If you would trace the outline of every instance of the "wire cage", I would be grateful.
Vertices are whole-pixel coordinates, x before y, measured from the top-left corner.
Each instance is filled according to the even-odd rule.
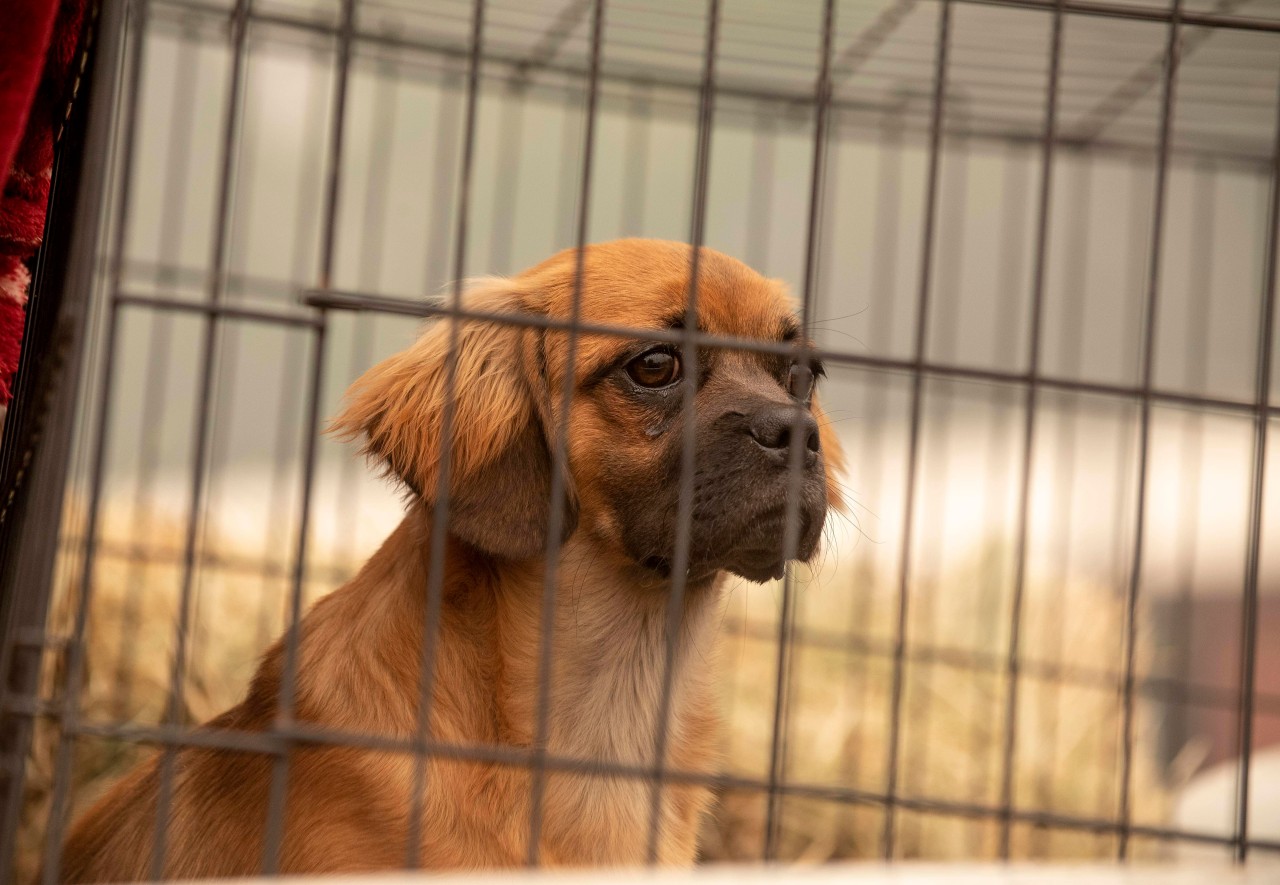
[[[6,670],[4,864],[56,881],[60,843],[73,817],[136,760],[204,740],[195,727],[240,699],[260,653],[311,601],[346,580],[397,522],[403,500],[321,430],[348,384],[375,360],[411,342],[425,318],[447,322],[465,277],[513,273],[561,249],[630,235],[708,244],[790,284],[827,371],[821,396],[848,454],[851,513],[828,524],[823,556],[771,586],[730,586],[722,624],[725,747],[699,849],[702,859],[1231,858],[1266,864],[1280,856],[1280,592],[1275,546],[1273,340],[1280,157],[1280,8],[1267,0],[707,0],[123,0],[103,5],[91,127],[102,210],[88,218],[96,246],[70,256],[90,281],[83,363],[49,586],[20,586],[31,621],[6,625],[4,666],[37,656],[23,683]],[[502,748],[409,745],[412,754],[467,752],[517,765],[578,768],[670,785],[693,777],[670,768],[658,736],[653,759],[629,769]],[[362,740],[283,724],[269,737],[225,735],[228,746],[287,760],[291,745]]]

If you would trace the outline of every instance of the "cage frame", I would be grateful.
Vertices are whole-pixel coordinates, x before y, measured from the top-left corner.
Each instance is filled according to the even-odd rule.
[[[1280,103],[1269,165],[1270,187],[1253,398],[1235,399],[1162,389],[1153,382],[1168,171],[1183,28],[1198,27],[1280,34],[1280,21],[1184,10],[1184,0],[1171,0],[1168,10],[1100,0],[919,0],[939,7],[930,115],[921,267],[910,359],[726,338],[699,332],[694,324],[669,332],[584,323],[579,316],[600,83],[617,75],[601,69],[607,0],[573,0],[538,43],[550,48],[529,64],[555,70],[554,46],[582,16],[592,15],[583,156],[575,230],[578,261],[572,314],[568,320],[478,312],[462,306],[481,65],[494,60],[485,54],[485,0],[472,0],[471,40],[466,52],[465,104],[451,294],[415,302],[332,286],[349,84],[357,43],[425,47],[358,30],[356,0],[340,0],[336,26],[299,22],[237,0],[226,19],[233,55],[222,134],[215,232],[204,301],[132,291],[122,282],[134,141],[150,8],[197,6],[180,0],[103,2],[79,192],[65,291],[89,293],[98,265],[99,207],[109,201],[108,140],[122,118],[114,228],[97,411],[92,432],[93,462],[83,559],[91,564],[101,542],[99,526],[119,322],[126,309],[194,314],[204,321],[199,408],[181,591],[183,623],[190,604],[201,509],[206,498],[210,403],[219,330],[234,321],[299,328],[310,336],[301,511],[293,557],[284,685],[277,723],[268,734],[207,733],[178,725],[186,647],[180,630],[165,725],[151,728],[82,722],[77,707],[94,577],[86,564],[78,582],[75,629],[69,644],[71,682],[60,705],[39,702],[29,668],[18,682],[6,681],[2,708],[18,735],[4,746],[7,783],[0,863],[11,863],[29,726],[38,716],[56,720],[62,728],[44,882],[55,882],[69,804],[71,749],[77,736],[108,737],[160,746],[162,762],[157,834],[163,834],[177,751],[199,746],[268,754],[275,758],[263,873],[277,871],[290,749],[300,745],[340,745],[411,753],[419,786],[430,756],[528,767],[536,774],[528,863],[537,865],[541,786],[549,771],[631,778],[652,783],[649,860],[656,856],[657,819],[663,785],[693,783],[756,791],[769,797],[765,859],[775,858],[781,798],[803,796],[884,809],[881,856],[893,857],[895,810],[919,811],[1000,821],[1000,854],[1007,858],[1013,824],[1115,834],[1119,860],[1135,836],[1222,845],[1242,863],[1252,849],[1280,850],[1280,843],[1249,835],[1249,797],[1258,638],[1258,594],[1269,420],[1280,414],[1271,396],[1280,200]],[[461,319],[566,331],[572,356],[579,334],[604,335],[704,348],[815,356],[828,362],[906,375],[911,385],[906,488],[895,639],[886,651],[895,666],[887,787],[883,792],[795,781],[783,773],[789,651],[797,640],[791,581],[786,582],[779,624],[776,701],[769,777],[763,779],[684,772],[666,766],[674,634],[669,639],[661,722],[652,767],[556,757],[545,750],[451,744],[425,736],[411,742],[311,728],[293,719],[293,691],[314,479],[329,314],[338,310],[444,319],[455,332]],[[1047,391],[1097,395],[1140,407],[1136,508],[1120,683],[1124,725],[1120,811],[1115,817],[1072,815],[1017,808],[1012,783],[1019,681],[1026,667],[1019,644],[1038,396]],[[1131,805],[1137,607],[1140,596],[1152,406],[1176,405],[1250,418],[1253,441],[1236,715],[1239,783],[1230,837],[1134,822]],[[924,384],[933,379],[991,382],[1023,394],[1016,561],[1009,650],[987,662],[1007,676],[999,803],[962,802],[903,795],[898,784],[898,750],[910,599],[913,508],[919,469]],[[1158,82],[1161,106],[1139,384],[1105,383],[1045,374],[1041,368],[1045,271],[1055,154],[1076,146],[1060,137],[1058,111],[1064,19],[1069,15],[1140,20],[1165,26],[1167,40]],[[953,9],[963,5],[986,5],[1048,13],[1052,26],[1036,215],[1029,366],[1022,373],[944,363],[926,357]],[[249,28],[261,24],[307,29],[336,41],[318,284],[298,289],[295,308],[278,310],[226,303],[230,203]],[[871,51],[887,21],[882,17],[841,52],[834,44],[835,0],[823,0],[822,49],[814,92],[806,100],[815,112],[801,316],[811,321],[825,158],[838,59]],[[693,281],[689,311],[695,318],[698,250],[704,235],[711,138],[718,99],[736,94],[717,83],[715,59],[722,0],[707,0],[690,234]],[[66,441],[31,470],[27,508],[47,490],[62,499],[77,390],[64,383],[56,393],[54,436]],[[9,668],[42,648],[49,576],[26,614],[7,626],[3,660]],[[13,575],[52,575],[56,546],[24,544],[2,550],[6,594],[18,593]],[[548,625],[555,606],[555,542],[551,542],[544,590],[539,690],[547,697],[552,650]],[[694,436],[685,422],[677,561],[688,554]],[[444,532],[434,533],[426,636],[439,628]],[[21,537],[59,523],[60,505],[23,514]],[[432,655],[423,654],[422,725],[428,725]],[[437,525],[448,521],[447,467],[433,507]],[[553,528],[563,517],[563,488],[555,486],[549,516]],[[88,295],[64,308],[84,331]],[[560,426],[553,454],[558,467],[566,463],[564,426]],[[447,464],[453,392],[442,416]],[[793,469],[788,507],[794,529],[798,472]],[[688,404],[696,390],[696,373],[688,373],[682,390]],[[164,838],[159,836],[151,870],[163,870]],[[421,790],[416,789],[412,821],[421,830]],[[917,0],[899,0],[887,10],[888,21]],[[684,581],[674,580],[670,608],[679,606]],[[547,705],[542,703],[537,734],[546,737]],[[411,844],[405,866],[417,867],[416,848]],[[796,96],[767,95],[770,102],[800,101]]]

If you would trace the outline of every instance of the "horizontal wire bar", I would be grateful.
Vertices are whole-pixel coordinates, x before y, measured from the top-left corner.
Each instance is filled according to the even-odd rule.
[[[205,290],[212,272],[207,268],[171,261],[160,261],[138,258],[127,258],[120,261],[121,275],[132,286],[154,283],[158,291],[171,290],[174,285],[184,285]],[[237,272],[227,272],[222,275],[224,289],[228,294],[245,295],[260,298],[289,298],[296,290],[297,282],[281,276],[266,276]],[[110,264],[105,260],[100,264],[105,268]],[[132,294],[141,295],[135,288]]]
[[[292,314],[206,302],[198,302],[169,297],[128,294],[117,294],[115,301],[122,306],[145,307],[155,309],[191,313],[228,319],[263,322],[292,326],[317,328],[321,323],[318,318],[310,315]]]
[[[783,355],[812,354],[824,361],[858,367],[908,373],[922,373],[939,378],[1013,385],[1034,385],[1054,390],[1142,401],[1148,399],[1155,403],[1271,416],[1280,413],[1280,406],[1190,394],[1103,382],[1095,382],[1036,374],[970,367],[919,360],[869,356],[836,350],[810,349],[798,344],[775,342],[698,332],[691,335],[698,347]],[[445,307],[440,299],[411,300],[344,291],[308,289],[300,294],[305,305],[339,310],[372,311],[419,318],[449,316],[516,326],[579,332],[647,341],[679,344],[688,340],[687,332],[589,323],[575,323],[551,317],[524,313],[497,313]]]
[[[202,555],[204,570],[282,580],[290,577],[294,566],[288,561],[233,553],[220,553],[215,549],[205,551]],[[183,553],[180,547],[148,544],[144,542],[123,542],[101,539],[96,546],[99,560],[110,560],[149,567],[168,567],[180,564]],[[353,562],[346,566],[332,562],[326,563],[308,563],[309,580],[314,583],[340,583],[349,580],[357,571],[360,563]],[[79,549],[85,542],[83,536],[77,534],[64,537],[59,545],[64,552]]]
[[[432,740],[423,742],[296,725],[267,732],[252,732],[159,726],[114,725],[80,721],[73,730],[75,735],[178,748],[195,748],[272,755],[288,752],[293,744],[411,754],[462,762],[490,763],[508,767],[529,767],[534,757],[533,749]],[[907,811],[965,818],[994,819],[1006,814],[1014,821],[1038,827],[1104,833],[1117,833],[1125,826],[1116,819],[1014,808],[929,797],[899,795],[892,797],[870,790],[790,780],[772,787],[789,796],[841,803],[899,808]],[[549,770],[583,776],[670,782],[726,790],[766,792],[772,788],[767,780],[729,774],[715,774],[552,755],[541,757]],[[1132,823],[1127,830],[1137,836],[1231,847],[1239,843],[1233,837]],[[16,700],[9,702],[6,712],[59,718],[57,709],[47,712]],[[1280,844],[1265,840],[1248,840],[1249,848],[1280,849]]]
[[[1142,696],[1200,707],[1229,708],[1236,703],[1236,692],[1206,684],[1182,681],[1172,677],[1149,676],[1139,681],[1138,691]],[[1116,687],[1120,678],[1119,672],[1099,668],[1025,657],[1020,664],[1025,676],[1077,687]],[[891,642],[867,635],[843,634],[836,631],[797,626],[796,643],[798,647],[840,651],[853,655],[879,656],[892,654]],[[907,653],[907,661],[918,664],[949,666],[968,670],[997,672],[1003,668],[1002,657],[959,647],[916,643]],[[287,563],[242,556],[205,553],[205,567],[208,571],[261,576],[283,580],[290,576],[290,567]],[[180,562],[181,549],[149,547],[145,545],[101,541],[99,545],[99,558],[156,566],[171,566]],[[337,566],[309,565],[308,572],[315,583],[346,581],[354,571]],[[744,620],[731,628],[751,640],[772,642],[777,637],[770,626]],[[1256,696],[1257,710],[1280,716],[1280,694],[1260,692]],[[43,634],[19,639],[23,644],[48,647],[65,644],[65,640],[59,637]]]
[[[34,627],[23,627],[18,629],[11,639],[11,645],[15,648],[37,648],[60,649],[68,647],[70,643],[69,637],[56,635]]]
[[[1206,684],[1153,675],[1138,679],[1135,688],[1138,694],[1148,698],[1193,706],[1234,710],[1239,692]],[[1025,657],[1020,659],[1019,667],[1023,677],[1051,682],[1060,687],[1091,687],[1117,689],[1123,675],[1118,671],[1070,663]],[[964,670],[1003,673],[1007,662],[1005,656],[958,647],[915,642],[905,654],[909,663],[939,666],[948,666]],[[801,648],[817,648],[854,655],[892,658],[894,649],[890,639],[866,635],[846,634],[809,627],[796,627],[796,645]],[[732,629],[747,639],[772,643],[776,635],[769,625],[744,620]],[[1257,708],[1280,716],[1280,693],[1257,693]]]

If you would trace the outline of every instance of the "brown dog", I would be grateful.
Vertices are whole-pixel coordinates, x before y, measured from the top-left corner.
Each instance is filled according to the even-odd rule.
[[[587,333],[578,336],[570,414],[561,411],[568,332],[474,320],[458,322],[446,545],[429,732],[435,741],[528,750],[538,731],[540,628],[555,429],[567,420],[564,530],[558,565],[546,752],[553,756],[635,767],[653,767],[667,651],[667,612],[676,539],[684,409],[679,346]],[[790,437],[801,429],[798,558],[814,554],[827,508],[840,503],[833,477],[841,456],[811,397],[811,373],[787,355],[698,348],[697,453],[686,589],[676,648],[665,765],[674,770],[711,772],[717,743],[711,662],[724,574],[762,580],[782,574]],[[356,383],[334,427],[396,473],[415,494],[405,520],[355,578],[317,604],[301,623],[295,715],[306,726],[410,742],[418,732],[432,518],[440,466],[450,327],[440,321],[413,346],[372,368]],[[427,868],[518,866],[528,857],[533,776],[527,766],[431,755],[425,770],[420,832],[411,831],[416,756],[404,751],[306,743],[291,750],[279,869],[290,873],[390,869],[404,864],[410,837]],[[262,865],[273,762],[269,755],[220,749],[183,749],[177,753],[165,838],[165,877],[188,878],[257,873]],[[633,864],[645,861],[650,829],[650,781],[637,777],[551,770],[546,776],[538,854],[544,864]],[[583,322],[665,330],[682,327],[690,281],[690,247],[662,241],[627,240],[587,247],[580,309]],[[61,872],[66,881],[124,881],[148,877],[156,835],[160,768],[155,759],[132,772],[76,824],[66,846]],[[708,334],[793,343],[801,333],[782,285],[706,248],[700,254],[697,323]],[[567,319],[573,297],[577,253],[570,249],[512,279],[483,281],[469,294],[469,309]],[[691,864],[709,791],[699,785],[664,787],[658,822],[657,854],[663,863]],[[267,654],[245,700],[205,728],[259,733],[271,730],[286,655],[280,641]]]

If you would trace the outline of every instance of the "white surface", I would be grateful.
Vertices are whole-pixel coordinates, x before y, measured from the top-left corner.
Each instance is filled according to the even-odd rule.
[[[1237,802],[1237,760],[1230,759],[1195,775],[1179,795],[1175,808],[1173,826],[1183,831],[1230,836],[1234,825]],[[1254,751],[1250,768],[1250,779],[1248,832],[1251,839],[1280,841],[1280,745]],[[1214,856],[1220,849],[1202,844],[1180,843],[1176,846],[1177,858],[1189,861]],[[1274,855],[1276,864],[1280,865],[1280,855]]]
[[[532,881],[633,883],[642,882],[754,883],[777,885],[786,882],[823,883],[891,883],[895,885],[924,885],[928,883],[988,883],[992,885],[1194,885],[1256,885],[1280,883],[1280,868],[1254,865],[1235,867],[1225,865],[1143,866],[1095,865],[897,864],[876,864],[839,864],[808,868],[794,867],[725,866],[705,867],[686,872],[636,870],[563,872],[501,872],[462,875],[386,874],[371,876],[306,878],[289,880],[327,885],[389,885],[393,883],[428,883],[455,882],[482,885],[508,883],[520,879]]]

